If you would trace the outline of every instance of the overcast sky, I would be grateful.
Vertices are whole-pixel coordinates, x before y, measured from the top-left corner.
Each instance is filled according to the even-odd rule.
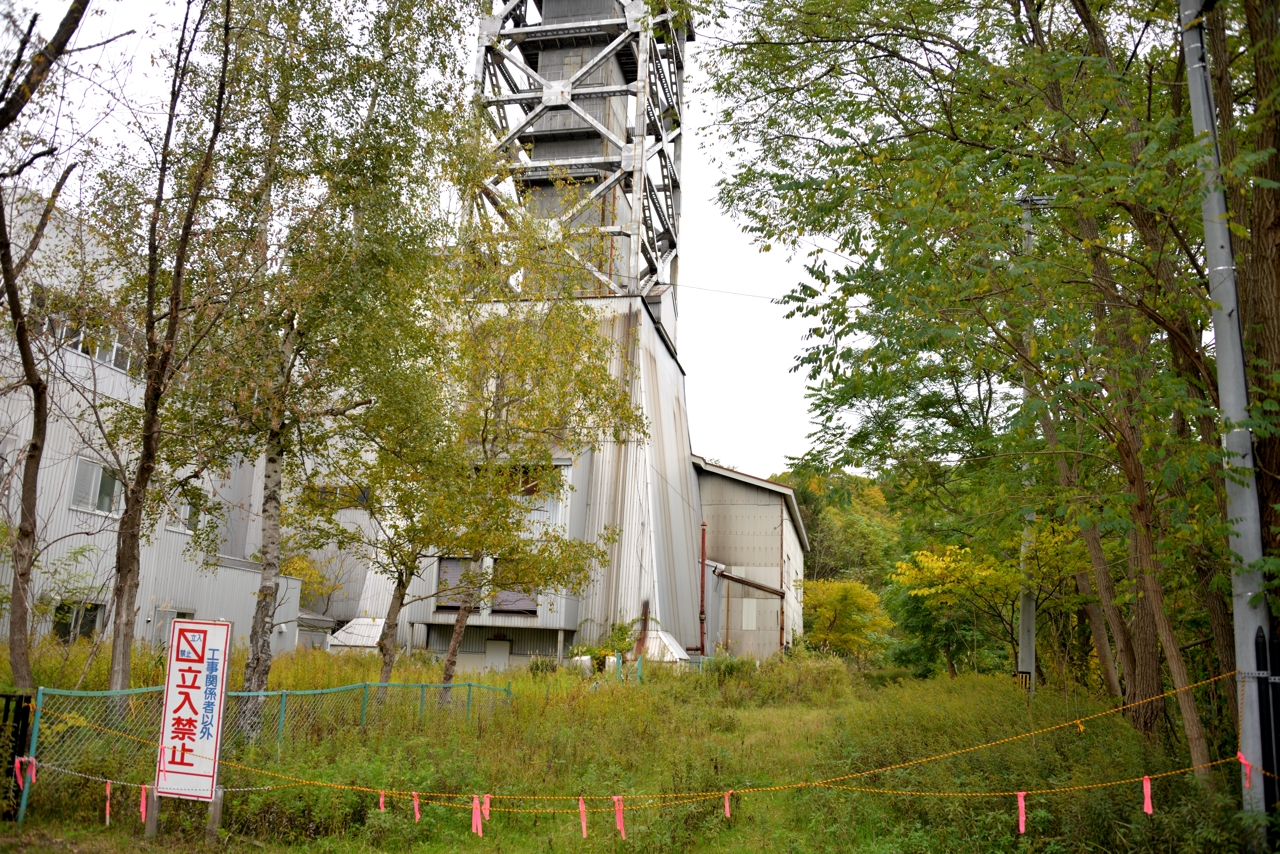
[[[685,140],[682,168],[683,194],[679,283],[678,354],[685,371],[693,452],[754,475],[766,477],[784,470],[787,456],[800,456],[808,447],[809,423],[803,376],[790,372],[803,346],[804,321],[784,319],[785,308],[769,301],[786,293],[805,276],[802,266],[778,252],[758,252],[734,221],[720,211],[714,201],[716,182],[723,176],[710,161],[708,147],[715,147],[704,106],[695,91],[699,78],[695,58],[692,85],[687,86],[686,126],[693,134]]]

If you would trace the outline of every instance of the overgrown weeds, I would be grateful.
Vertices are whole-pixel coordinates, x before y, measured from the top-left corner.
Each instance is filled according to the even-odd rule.
[[[640,795],[686,792],[722,792],[826,780],[996,741],[1107,709],[1107,705],[1079,691],[1041,691],[1030,702],[1009,678],[980,676],[930,680],[865,678],[837,659],[801,654],[763,662],[711,658],[698,670],[645,663],[641,685],[633,667],[618,676],[545,668],[482,676],[491,683],[513,682],[514,702],[470,717],[428,710],[384,726],[340,727],[329,733],[289,733],[278,750],[273,740],[246,747],[236,761],[283,777],[228,767],[222,781],[231,788],[287,784],[290,776],[326,784],[229,793],[223,828],[239,836],[321,851],[396,850],[453,851],[614,850],[620,846],[609,801],[594,802],[586,841],[580,837],[577,795],[623,795],[628,849],[644,851],[1111,851],[1231,851],[1243,836],[1233,768],[1218,774],[1216,794],[1185,774],[1154,781],[1155,815],[1143,814],[1141,783],[1028,797],[1028,833],[1017,834],[1016,800],[1012,797],[910,797],[809,786],[732,797],[732,818],[724,818],[722,796],[658,810],[641,809]],[[1142,740],[1117,713],[993,747],[838,783],[858,787],[972,794],[1080,786],[1183,768],[1189,763],[1181,751]],[[272,688],[313,688],[376,679],[376,657],[302,652],[280,657],[273,671]],[[32,821],[90,824],[102,820],[102,784],[51,773],[42,775],[32,801]],[[470,798],[487,792],[500,796],[494,806],[559,810],[545,813],[495,813],[482,840],[470,835]],[[196,839],[202,826],[196,806],[165,802],[162,832],[171,840]],[[423,655],[399,661],[395,681],[438,682],[438,665]],[[385,812],[378,809],[378,791],[420,792],[419,821],[406,797],[387,797]],[[137,790],[117,789],[116,815],[136,811]],[[562,796],[568,800],[503,801],[502,794]],[[440,805],[429,792],[461,796],[462,809]],[[137,835],[136,821],[113,833]]]

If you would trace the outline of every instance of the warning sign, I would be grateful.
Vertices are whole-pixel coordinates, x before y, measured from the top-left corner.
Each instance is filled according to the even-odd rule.
[[[172,623],[167,669],[162,726],[155,789],[157,795],[208,801],[213,799],[216,784],[225,700],[225,669],[230,643],[230,623],[176,619]]]

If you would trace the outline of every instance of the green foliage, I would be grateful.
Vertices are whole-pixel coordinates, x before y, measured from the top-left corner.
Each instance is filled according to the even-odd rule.
[[[855,579],[877,589],[891,570],[900,553],[898,522],[879,485],[870,479],[843,472],[822,474],[803,464],[773,478],[794,488],[810,547],[805,556],[805,576],[814,580]]]
[[[888,632],[893,625],[882,610],[879,597],[863,583],[855,581],[811,581],[805,583],[803,588],[805,644],[814,648],[865,663],[872,659],[889,644]]]
[[[603,672],[607,665],[607,660],[619,654],[627,655],[634,651],[636,635],[640,618],[628,623],[613,623],[607,632],[594,644],[575,644],[570,651],[572,656],[585,656],[590,658],[595,672]]]

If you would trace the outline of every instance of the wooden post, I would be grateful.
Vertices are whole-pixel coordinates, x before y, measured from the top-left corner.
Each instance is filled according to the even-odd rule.
[[[152,839],[156,837],[158,830],[158,817],[160,802],[160,797],[156,794],[154,786],[148,788],[147,797],[147,813],[145,827],[145,838]]]
[[[214,796],[209,805],[209,817],[205,837],[205,844],[218,844],[218,832],[220,828],[224,796],[224,787],[216,786]]]

